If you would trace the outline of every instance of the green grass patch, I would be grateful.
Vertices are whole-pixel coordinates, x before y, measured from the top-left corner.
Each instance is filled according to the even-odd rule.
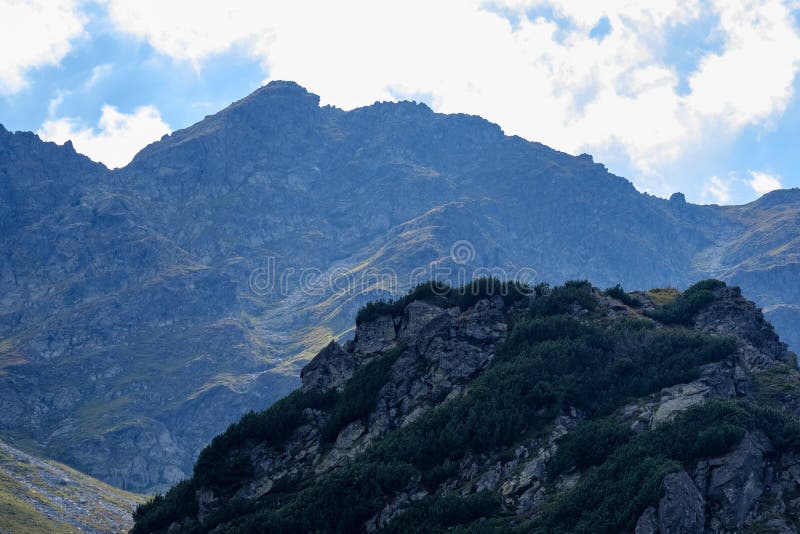
[[[661,306],[650,312],[647,315],[654,319],[666,324],[676,324],[691,325],[695,314],[707,305],[714,300],[714,291],[726,285],[724,282],[713,279],[707,279],[699,282],[693,285],[670,302]]]

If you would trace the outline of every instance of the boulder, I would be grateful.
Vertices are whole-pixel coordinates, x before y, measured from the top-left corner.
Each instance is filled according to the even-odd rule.
[[[708,484],[708,498],[715,508],[723,526],[728,529],[741,529],[748,514],[764,491],[764,447],[758,437],[748,433],[737,447],[726,455],[709,461],[710,477]]]
[[[710,386],[698,381],[691,383],[674,386],[664,390],[663,400],[653,415],[650,427],[654,427],[661,423],[672,419],[679,413],[697,405],[704,403],[710,394]]]
[[[664,495],[659,501],[657,514],[658,518],[658,533],[663,534],[690,534],[703,533],[705,521],[705,504],[702,496],[689,475],[684,471],[669,474],[664,478],[663,485]]]
[[[300,374],[304,390],[314,389],[324,391],[335,388],[339,388],[345,381],[351,377],[356,368],[358,363],[352,354],[345,351],[335,342],[333,341],[321,351],[303,368]]]
[[[361,356],[370,356],[387,349],[396,340],[396,334],[394,322],[391,316],[385,315],[377,318],[372,321],[359,325],[357,328],[354,341],[354,352]]]
[[[447,312],[440,307],[420,301],[413,301],[405,308],[400,328],[400,339],[406,342],[416,339],[419,332],[429,323]]]
[[[650,505],[642,514],[637,522],[635,529],[634,534],[659,534],[658,523],[658,519],[656,509]]]

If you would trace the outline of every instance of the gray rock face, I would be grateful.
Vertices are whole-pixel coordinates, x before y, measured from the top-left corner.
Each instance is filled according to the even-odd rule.
[[[796,357],[788,351],[786,344],[781,341],[772,326],[765,319],[762,313],[753,302],[743,298],[739,289],[735,287],[723,287],[715,290],[715,300],[695,316],[695,324],[703,330],[726,335],[736,335],[743,343],[743,352],[746,364],[755,370],[770,365],[775,361],[794,362]]]
[[[365,324],[358,328],[354,340],[354,352],[358,354],[362,357],[373,355],[389,348],[396,338],[395,326],[392,317],[388,316],[381,316],[375,320]]]
[[[363,363],[381,355],[372,347],[383,346],[385,352],[395,345],[396,338],[408,343],[393,365],[389,382],[381,389],[374,411],[364,421],[355,421],[342,429],[332,446],[327,448],[320,443],[319,428],[325,421],[314,412],[307,412],[307,424],[300,427],[286,446],[279,449],[259,448],[253,454],[256,471],[253,482],[241,494],[249,498],[257,498],[269,492],[275,480],[282,477],[313,473],[320,474],[339,466],[365,449],[369,444],[392,430],[406,425],[430,408],[462,392],[465,385],[485,368],[495,353],[496,347],[505,337],[509,315],[501,301],[482,300],[462,313],[457,307],[448,309],[422,302],[413,302],[407,306],[396,332],[393,317],[383,316],[358,326],[354,342],[342,348],[334,342],[321,351],[301,372],[305,388],[323,390],[341,385]]]
[[[638,401],[628,405],[621,410],[621,417],[629,423],[632,429],[642,431],[654,428],[663,422],[672,420],[680,413],[694,406],[701,405],[711,398],[732,398],[746,394],[747,381],[740,365],[733,362],[718,362],[703,366],[701,377],[697,380],[684,384],[678,384],[664,389],[647,399]]]
[[[747,434],[740,445],[724,457],[709,461],[710,477],[708,481],[708,496],[713,506],[719,510],[719,515],[723,518],[722,527],[728,529],[740,529],[744,524],[745,520],[756,502],[764,492],[764,472],[765,466],[763,454],[763,445],[753,435]]]
[[[675,386],[666,390],[662,401],[658,406],[651,420],[651,426],[654,427],[663,422],[673,419],[675,415],[697,405],[702,404],[710,397],[711,391],[707,385],[699,381],[691,383]]]
[[[422,328],[429,324],[433,320],[447,313],[447,311],[438,306],[419,301],[414,301],[407,306],[404,312],[400,329],[402,333],[400,339],[404,342],[412,342],[416,339]]]
[[[650,505],[643,513],[638,520],[634,532],[636,534],[659,534],[658,519],[656,509]]]
[[[340,387],[346,380],[350,378],[358,365],[358,361],[352,354],[345,351],[336,342],[331,342],[327,347],[318,353],[302,370],[300,376],[305,390],[313,389],[324,391]]]
[[[664,479],[663,484],[664,495],[659,502],[657,511],[658,525],[658,533],[663,534],[700,534],[704,533],[705,519],[704,508],[705,504],[702,496],[690,477],[684,470],[677,473],[668,474]]]

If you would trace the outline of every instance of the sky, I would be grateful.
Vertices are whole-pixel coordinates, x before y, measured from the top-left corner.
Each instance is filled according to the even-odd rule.
[[[77,150],[111,168],[124,166],[140,149],[171,131],[189,126],[274,79],[293,80],[320,96],[322,103],[349,109],[385,100],[420,100],[439,112],[478,114],[500,125],[504,131],[574,154],[589,153],[615,173],[632,181],[640,191],[664,197],[681,190],[691,202],[727,204],[747,203],[774,189],[800,186],[800,0],[530,0],[282,1],[230,0],[215,2],[184,0],[0,0],[0,123],[10,130],[28,130],[59,144],[71,139]]]

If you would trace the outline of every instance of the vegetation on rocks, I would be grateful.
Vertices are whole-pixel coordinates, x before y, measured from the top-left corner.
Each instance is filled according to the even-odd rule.
[[[429,281],[421,283],[410,290],[406,295],[394,300],[380,300],[369,302],[359,310],[356,316],[356,324],[359,325],[373,320],[382,315],[396,316],[401,314],[407,305],[414,301],[422,301],[431,300],[458,307],[463,310],[467,309],[481,299],[497,296],[503,299],[506,304],[511,304],[525,298],[531,294],[531,289],[520,283],[502,281],[495,278],[479,278],[463,286],[454,288],[445,283],[437,281]]]
[[[619,300],[625,304],[629,306],[638,308],[642,305],[641,301],[637,298],[624,290],[620,284],[616,284],[616,285],[606,290],[605,293],[608,296]]]
[[[333,442],[344,427],[353,422],[366,417],[374,410],[380,389],[386,384],[393,365],[403,349],[402,345],[358,369],[346,384],[341,392],[337,394],[330,413],[330,417],[320,431],[322,440],[328,443]]]
[[[249,471],[249,463],[243,453],[236,453],[246,444],[254,444],[265,442],[279,444],[286,440],[290,434],[303,421],[303,411],[309,408],[320,409],[331,405],[335,396],[333,392],[303,391],[298,390],[279,401],[267,410],[260,412],[250,412],[244,415],[241,420],[233,424],[222,434],[214,438],[210,445],[201,452],[194,469],[193,483],[196,487],[208,485],[220,488],[225,488],[236,484]]]
[[[672,301],[664,305],[649,313],[650,317],[667,324],[680,324],[687,325],[691,324],[692,317],[697,311],[714,299],[714,290],[724,286],[726,284],[718,280],[710,279],[701,281],[691,286]]]
[[[495,454],[540,433],[560,414],[577,409],[587,420],[559,441],[558,453],[547,463],[551,478],[574,469],[584,473],[576,487],[548,502],[540,516],[524,527],[544,532],[600,532],[616,532],[630,527],[644,508],[658,499],[662,477],[693,459],[722,453],[740,440],[745,432],[759,430],[774,438],[777,447],[800,445],[798,424],[781,413],[730,401],[712,402],[689,411],[649,432],[636,434],[613,418],[613,412],[630,401],[654,393],[665,387],[698,379],[702,365],[730,358],[737,346],[736,338],[700,333],[681,325],[665,328],[641,316],[610,320],[600,309],[595,289],[580,280],[552,288],[542,285],[529,292],[511,292],[510,305],[529,297],[529,301],[487,369],[471,382],[465,394],[426,412],[410,424],[385,435],[348,464],[310,481],[297,480],[279,487],[258,501],[230,499],[199,522],[196,511],[184,503],[190,492],[206,487],[223,496],[248,476],[249,463],[242,444],[266,442],[277,447],[303,419],[302,412],[309,407],[325,414],[319,441],[331,443],[348,423],[368,417],[403,347],[397,347],[359,368],[339,392],[297,391],[265,412],[248,415],[217,439],[200,456],[193,479],[138,509],[135,533],[157,531],[187,517],[186,531],[203,531],[224,524],[226,532],[268,531],[273,532],[357,532],[397,496],[424,488],[431,493],[384,526],[390,531],[457,529],[466,527],[471,521],[491,517],[476,524],[483,530],[520,527],[519,518],[505,513],[495,494],[481,493],[465,497],[440,495],[437,488],[458,473],[460,463],[470,457]],[[437,300],[443,307],[472,302],[455,290],[426,283],[396,302],[365,306],[360,315],[362,323],[388,313],[397,317],[412,300]],[[687,323],[683,318],[701,308],[719,282],[702,282],[651,315],[665,323]],[[496,282],[478,281],[477,294],[489,297]]]
[[[568,466],[583,469],[596,465],[585,473],[577,486],[550,504],[537,526],[536,533],[586,533],[632,531],[637,519],[646,506],[657,501],[661,494],[660,482],[667,472],[680,470],[681,466],[699,458],[721,455],[740,442],[746,432],[759,430],[766,433],[780,449],[800,446],[800,424],[785,414],[772,410],[761,409],[743,402],[714,400],[680,414],[675,420],[661,424],[652,431],[636,435],[611,421],[589,421],[567,436],[552,463],[554,475]],[[591,431],[599,431],[596,442],[591,439]]]

